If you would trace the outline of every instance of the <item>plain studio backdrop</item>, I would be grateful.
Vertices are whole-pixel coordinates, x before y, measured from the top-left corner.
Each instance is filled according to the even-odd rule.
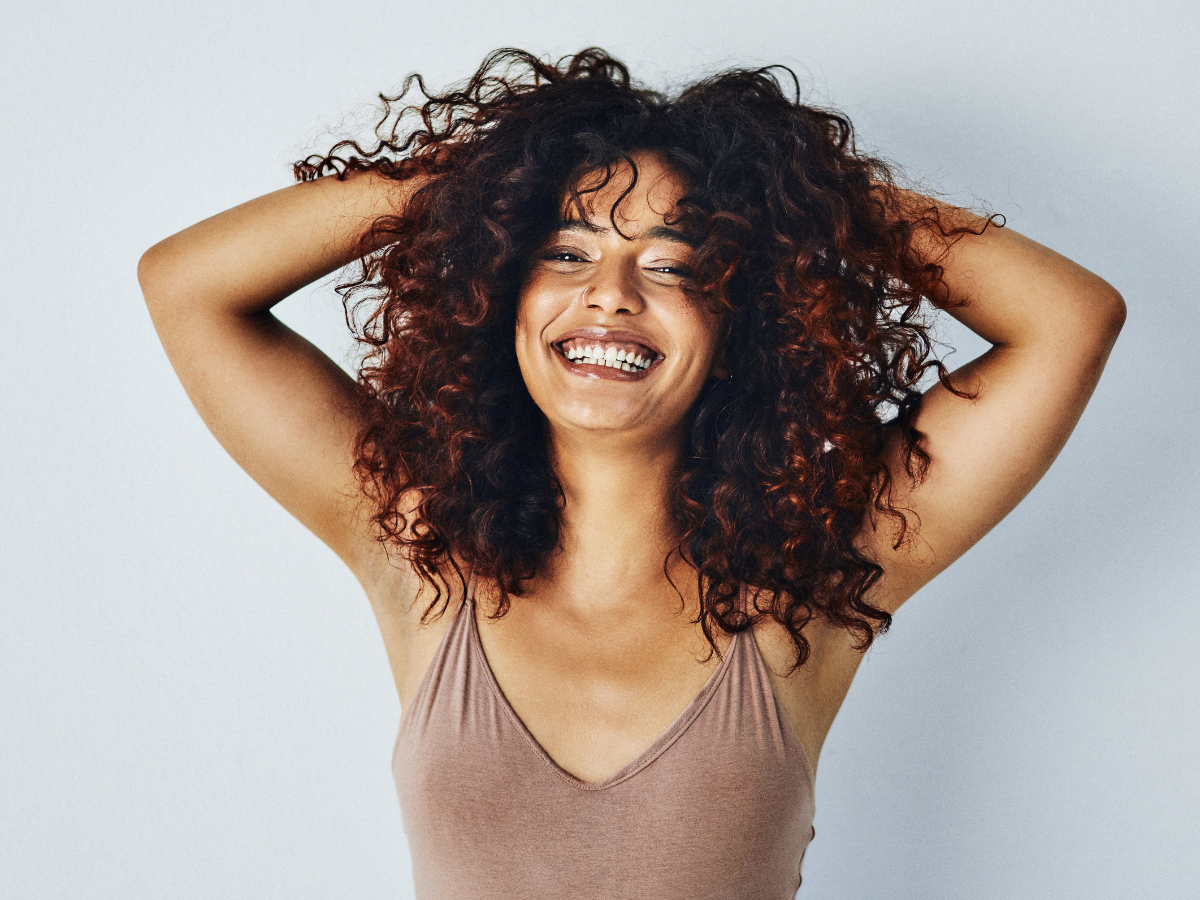
[[[291,161],[372,120],[374,96],[418,70],[436,87],[468,76],[490,49],[512,45],[555,57],[596,44],[625,59],[644,82],[663,89],[727,66],[787,63],[801,75],[806,99],[846,110],[865,145],[903,166],[910,177],[960,202],[985,201],[1015,228],[1099,272],[1126,296],[1129,319],[1090,407],[1049,475],[990,536],[913,599],[865,662],[824,750],[817,787],[817,835],[806,860],[802,898],[1055,898],[1193,898],[1200,895],[1199,699],[1195,565],[1200,559],[1196,310],[1198,15],[1192,3],[741,2],[555,3],[76,2],[6,3],[0,26],[2,113],[3,390],[0,394],[3,556],[0,648],[0,894],[7,898],[410,898],[409,860],[388,764],[400,711],[376,627],[360,588],[338,560],[245,476],[207,433],[172,374],[139,296],[135,262],[150,244],[213,213],[289,183]],[[279,315],[349,367],[354,354],[328,281],[282,303]],[[947,326],[955,366],[981,351],[983,343]]]

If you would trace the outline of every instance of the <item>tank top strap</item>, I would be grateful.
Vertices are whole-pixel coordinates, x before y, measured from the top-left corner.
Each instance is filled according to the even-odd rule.
[[[470,629],[473,622],[473,593],[475,581],[473,573],[467,582],[467,589],[458,607],[452,609],[448,603],[442,614],[450,619],[406,709],[402,711],[400,727],[401,734],[427,720],[439,694],[443,697],[452,696],[456,685],[461,682],[466,669],[471,663]]]

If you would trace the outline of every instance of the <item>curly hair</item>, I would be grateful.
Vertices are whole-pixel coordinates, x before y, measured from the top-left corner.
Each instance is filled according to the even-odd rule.
[[[714,631],[737,632],[770,615],[788,629],[802,665],[810,650],[803,628],[817,616],[851,633],[862,650],[890,624],[890,615],[864,599],[883,569],[853,544],[864,517],[889,516],[897,522],[897,548],[910,530],[906,514],[892,503],[892,479],[882,456],[889,429],[899,429],[907,475],[920,482],[930,462],[912,420],[922,398],[917,383],[932,366],[945,386],[961,396],[933,351],[921,301],[949,304],[938,254],[916,252],[915,236],[933,234],[944,250],[967,228],[944,226],[934,205],[905,203],[887,164],[857,151],[851,124],[842,114],[800,103],[796,76],[784,67],[732,70],[701,80],[671,98],[633,83],[625,65],[595,47],[552,64],[512,48],[494,52],[468,81],[439,95],[411,74],[398,96],[387,96],[372,146],[346,139],[294,166],[298,180],[368,171],[415,186],[402,210],[377,220],[363,240],[362,268],[340,285],[349,324],[365,349],[359,376],[356,472],[384,544],[398,548],[435,595],[421,618],[442,614],[449,596],[448,570],[463,579],[460,563],[499,584],[501,617],[559,544],[564,494],[552,465],[545,420],[523,383],[513,342],[517,303],[529,261],[560,220],[564,197],[578,203],[582,176],[634,165],[633,152],[657,153],[687,185],[674,217],[697,237],[689,292],[726,315],[729,378],[710,379],[696,402],[670,502],[681,539],[673,550],[694,569],[701,596],[699,623],[715,651]],[[415,82],[425,102],[400,105]],[[750,610],[737,601],[743,586],[756,595]],[[793,97],[784,90],[778,73],[791,75]]]

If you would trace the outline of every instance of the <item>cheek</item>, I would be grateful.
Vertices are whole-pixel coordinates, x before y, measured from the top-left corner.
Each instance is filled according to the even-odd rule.
[[[523,355],[524,348],[528,338],[528,327],[525,319],[519,311],[515,322],[514,337],[515,346],[518,357]]]
[[[522,290],[519,296],[516,313],[514,338],[517,352],[519,357],[523,355],[524,349],[530,340],[536,337],[538,330],[534,325],[534,319],[535,305],[526,290]]]
[[[703,310],[692,310],[685,327],[681,324],[681,332],[686,333],[694,349],[694,358],[707,370],[719,357],[722,328],[722,323],[720,318]]]
[[[519,296],[516,313],[517,331],[519,339],[528,341],[537,340],[557,313],[554,308],[553,295],[548,291],[538,289],[536,279],[532,279],[522,290]]]
[[[536,370],[533,364],[533,358],[531,342],[531,334],[526,324],[518,316],[514,336],[516,357],[521,376],[528,388],[536,379]]]
[[[527,388],[536,399],[540,395],[539,382],[547,377],[545,366],[545,354],[541,353],[542,336],[551,321],[550,313],[539,304],[537,295],[523,291],[519,300],[514,330],[515,351],[520,372]]]

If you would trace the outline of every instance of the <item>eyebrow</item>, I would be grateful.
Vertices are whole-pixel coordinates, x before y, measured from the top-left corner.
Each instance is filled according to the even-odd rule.
[[[652,226],[640,237],[646,239],[657,239],[680,243],[692,248],[697,247],[697,242],[691,238],[683,231],[666,226]],[[562,231],[581,231],[593,234],[604,234],[612,232],[612,228],[577,219],[562,220],[558,223],[557,230]]]

